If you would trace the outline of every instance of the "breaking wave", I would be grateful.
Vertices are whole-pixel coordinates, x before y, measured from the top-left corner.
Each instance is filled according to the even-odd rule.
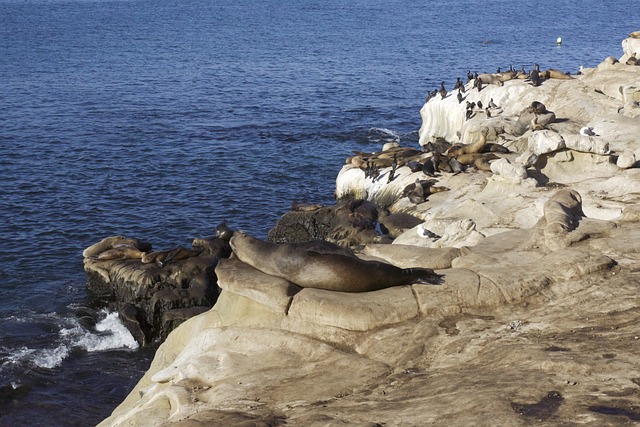
[[[51,314],[46,315],[54,325],[65,325],[59,329],[58,338],[53,341],[54,346],[42,348],[32,348],[24,346],[17,348],[0,347],[0,373],[2,368],[19,365],[32,368],[52,369],[60,366],[73,350],[78,349],[90,352],[103,351],[117,349],[137,349],[139,345],[120,321],[117,313],[111,313],[103,310],[98,313],[98,321],[93,327],[87,328],[80,323],[77,318],[58,317]],[[21,317],[12,319],[17,322],[28,322],[27,318]],[[44,316],[38,316],[41,320]]]

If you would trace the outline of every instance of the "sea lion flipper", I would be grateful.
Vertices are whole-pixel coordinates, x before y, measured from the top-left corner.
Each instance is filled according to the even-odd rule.
[[[422,284],[437,285],[442,283],[442,275],[435,273],[432,269],[426,268],[407,268],[403,269],[403,273],[412,276],[412,283],[417,284]]]

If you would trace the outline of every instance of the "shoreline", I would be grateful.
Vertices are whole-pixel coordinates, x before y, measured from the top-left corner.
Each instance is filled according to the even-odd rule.
[[[376,256],[395,263],[407,258],[397,243],[434,249],[429,258],[416,260],[425,268],[446,248],[457,247],[461,252],[439,268],[445,276],[445,284],[438,289],[412,285],[351,296],[306,288],[291,297],[263,274],[251,273],[244,283],[235,283],[233,271],[217,271],[222,292],[214,308],[181,324],[160,347],[148,372],[121,405],[101,425],[146,425],[150,422],[265,422],[275,425],[284,420],[308,426],[337,421],[350,424],[440,422],[467,423],[482,420],[518,425],[532,414],[550,424],[578,418],[594,423],[613,422],[611,417],[638,417],[630,399],[618,398],[613,392],[631,391],[640,375],[633,363],[633,347],[636,339],[629,321],[638,315],[631,302],[640,282],[634,272],[640,250],[633,242],[640,196],[628,190],[640,181],[635,159],[640,153],[637,118],[629,122],[622,113],[636,114],[638,91],[614,93],[619,75],[598,81],[598,76],[620,71],[606,62],[576,79],[544,82],[536,92],[517,81],[484,88],[473,100],[494,98],[508,119],[538,98],[565,123],[508,140],[504,145],[517,152],[492,162],[491,170],[439,175],[438,183],[449,189],[415,206],[397,195],[416,178],[407,168],[399,168],[391,186],[365,179],[362,169],[345,165],[336,181],[337,196],[366,193],[369,199],[393,200],[389,210],[420,215],[428,228],[438,231],[439,239],[424,239],[413,230],[383,249],[375,246]],[[567,135],[586,126],[608,139],[609,154],[576,149],[551,145],[553,134]],[[458,120],[460,104],[452,97],[425,104],[426,117],[438,116],[430,128],[449,128],[448,119]],[[460,127],[463,142],[475,137],[486,121],[475,120]],[[598,88],[584,97],[573,85],[590,80]],[[610,375],[603,400],[592,389]],[[635,155],[627,168],[616,164],[626,152]],[[539,156],[532,166],[526,168],[526,153]],[[576,105],[586,105],[578,119],[572,116]],[[640,67],[632,70],[640,88]],[[623,408],[608,417],[606,407]],[[477,397],[478,383],[486,396]],[[540,186],[540,176],[547,176],[547,182]]]

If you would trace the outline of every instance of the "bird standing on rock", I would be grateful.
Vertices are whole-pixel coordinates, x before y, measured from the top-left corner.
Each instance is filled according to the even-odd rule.
[[[541,78],[539,73],[535,68],[531,71],[530,76],[530,78],[532,83],[534,87],[536,87],[540,86],[541,82]]]
[[[454,86],[454,90],[457,89],[458,89],[463,86],[462,82],[459,77],[458,77],[456,82]]]
[[[443,99],[446,97],[447,93],[447,92],[444,85],[444,81],[442,81],[440,87],[439,92],[440,94]]]
[[[457,97],[458,102],[461,103],[463,99],[462,95],[460,90],[458,90]]]

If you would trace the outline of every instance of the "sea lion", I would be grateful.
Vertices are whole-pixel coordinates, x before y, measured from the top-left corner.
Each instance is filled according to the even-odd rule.
[[[242,232],[235,232],[230,242],[234,254],[243,262],[267,274],[287,280],[301,287],[322,289],[341,292],[367,292],[395,286],[417,283],[438,284],[441,278],[430,269],[404,269],[382,262],[361,260],[346,248],[324,241],[279,244],[262,241]]]
[[[571,79],[573,78],[569,75],[559,70],[555,69],[548,69],[543,73],[543,77],[546,79]]]
[[[480,137],[478,141],[474,143],[470,144],[457,148],[453,148],[446,154],[450,157],[458,156],[463,154],[467,154],[478,153],[482,151],[485,146],[487,142],[487,136],[489,132],[489,128],[485,127],[480,128]]]
[[[210,237],[208,238],[195,238],[192,242],[192,249],[195,250],[200,251],[200,256],[223,258],[228,258],[231,253],[231,249],[228,240],[216,237]]]
[[[293,202],[291,205],[291,211],[304,212],[311,212],[316,211],[324,207],[320,204],[313,204],[301,202]]]
[[[141,261],[146,264],[149,263],[156,263],[159,267],[163,267],[168,264],[200,255],[203,251],[202,248],[196,248],[191,250],[181,246],[171,250],[151,252],[142,257]]]
[[[99,242],[92,245],[85,249],[82,254],[84,258],[94,257],[105,251],[118,247],[123,247],[127,246],[132,247],[144,252],[151,251],[152,247],[148,242],[145,242],[135,238],[129,238],[122,236],[114,236],[105,238]]]
[[[482,84],[494,84],[499,86],[503,86],[504,83],[501,81],[500,77],[492,74],[485,73],[478,75],[478,80],[480,80]]]
[[[423,222],[423,220],[407,213],[401,213],[385,214],[380,217],[380,228],[383,233],[394,239],[407,230],[415,227]]]
[[[216,226],[215,231],[215,236],[220,239],[228,241],[231,237],[233,233],[233,231],[228,227],[226,219]]]
[[[131,259],[141,259],[146,253],[132,246],[121,246],[101,252],[97,256],[97,260],[108,260]]]
[[[629,34],[629,37],[634,38],[640,38],[640,31],[634,31]]]

